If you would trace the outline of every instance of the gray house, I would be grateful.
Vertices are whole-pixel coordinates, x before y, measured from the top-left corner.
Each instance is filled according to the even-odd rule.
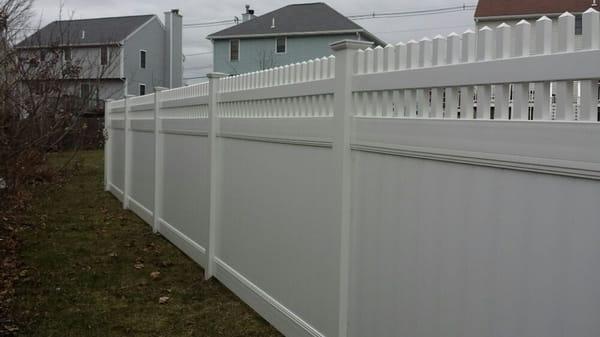
[[[152,92],[156,85],[170,88],[182,86],[182,18],[177,9],[165,13],[164,25],[156,15],[148,15],[57,21],[51,23],[19,43],[17,47],[20,51],[20,57],[46,59],[51,52],[54,56],[58,51],[62,56],[60,62],[68,64],[77,64],[77,74],[71,78],[60,79],[70,82],[69,86],[75,95],[89,95],[91,90],[95,90],[94,96],[100,100],[122,98],[125,94],[140,95]]]
[[[253,10],[246,6],[246,11],[242,16],[242,22],[236,25],[212,34],[207,37],[213,44],[213,71],[231,74],[245,73],[331,55],[330,43],[344,39],[364,40],[372,42],[376,45],[385,45],[384,42],[326,4],[322,3],[306,3],[289,5],[263,15],[256,17]]]

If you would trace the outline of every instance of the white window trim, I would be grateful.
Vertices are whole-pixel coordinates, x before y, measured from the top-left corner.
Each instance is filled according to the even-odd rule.
[[[228,54],[229,62],[239,62],[241,57],[241,40],[239,39],[230,39],[228,45],[228,50],[229,48]],[[239,41],[238,42],[238,56],[237,60],[232,60],[231,57],[231,42],[235,40]]]
[[[120,78],[123,79],[125,78],[124,66],[125,64],[125,49],[124,47],[120,47],[119,49],[120,67]]]
[[[148,54],[147,50],[141,49],[140,49],[138,54],[138,58],[139,68],[142,69],[147,69],[148,61]],[[144,67],[142,67],[141,57],[141,53],[144,52],[145,56],[144,59],[144,63],[145,61]]]
[[[277,42],[279,38],[283,38],[281,36],[280,37],[276,37],[275,42],[275,53],[280,55],[287,54],[288,47],[288,43],[287,36],[283,36],[284,40],[284,52],[278,52],[277,49]]]
[[[138,96],[142,96],[141,92],[141,88],[144,87],[144,95],[147,95],[148,94],[147,89],[147,87],[145,83],[139,83],[138,86]]]

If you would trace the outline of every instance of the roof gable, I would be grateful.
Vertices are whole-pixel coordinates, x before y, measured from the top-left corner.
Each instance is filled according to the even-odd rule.
[[[324,3],[307,3],[303,4],[295,4],[286,6],[250,20],[209,35],[207,38],[214,39],[229,37],[264,35],[271,35],[295,33],[309,33],[343,31],[364,31],[363,28]]]
[[[112,44],[119,43],[151,19],[156,18],[156,15],[142,15],[138,16],[114,17],[77,20],[55,21],[51,23],[19,43],[17,47],[21,48],[45,46],[86,45],[93,45]]]
[[[592,0],[479,0],[475,14],[475,18],[514,16],[519,16],[557,14],[565,12],[580,13],[585,11],[592,6]]]

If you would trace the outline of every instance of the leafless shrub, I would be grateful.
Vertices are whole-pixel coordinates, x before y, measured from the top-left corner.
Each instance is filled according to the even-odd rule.
[[[39,35],[39,28],[30,28],[32,0],[0,0],[0,201],[33,182],[49,179],[53,174],[46,164],[49,153],[67,148],[75,150],[80,148],[88,134],[90,122],[84,117],[84,113],[92,111],[100,112],[103,108],[103,102],[98,99],[100,81],[107,74],[115,70],[118,48],[114,48],[112,60],[109,64],[98,64],[98,55],[72,54],[72,50],[79,50],[72,43],[72,35],[66,20],[51,37]],[[33,33],[29,39],[40,39],[24,47],[17,44],[29,33]]]

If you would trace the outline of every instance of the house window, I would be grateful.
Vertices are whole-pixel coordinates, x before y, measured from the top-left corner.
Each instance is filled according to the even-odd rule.
[[[230,61],[235,61],[239,60],[240,42],[239,38],[235,40],[230,40]]]
[[[63,50],[63,59],[68,62],[72,60],[72,52],[70,48],[67,48]]]
[[[100,57],[101,65],[107,65],[109,60],[109,54],[108,47],[106,46],[102,46],[100,52]]]
[[[576,15],[575,20],[575,35],[582,35],[583,31],[583,26],[582,15]]]
[[[80,96],[85,99],[89,98],[90,96],[90,86],[88,83],[84,83],[82,84],[81,85],[81,89]]]
[[[286,53],[287,42],[287,38],[285,37],[278,37],[276,43],[276,53]]]
[[[140,84],[139,87],[139,95],[142,96],[146,94],[146,85],[144,84]]]
[[[146,69],[146,56],[147,52],[145,50],[141,50],[140,53],[140,68],[142,69]]]

